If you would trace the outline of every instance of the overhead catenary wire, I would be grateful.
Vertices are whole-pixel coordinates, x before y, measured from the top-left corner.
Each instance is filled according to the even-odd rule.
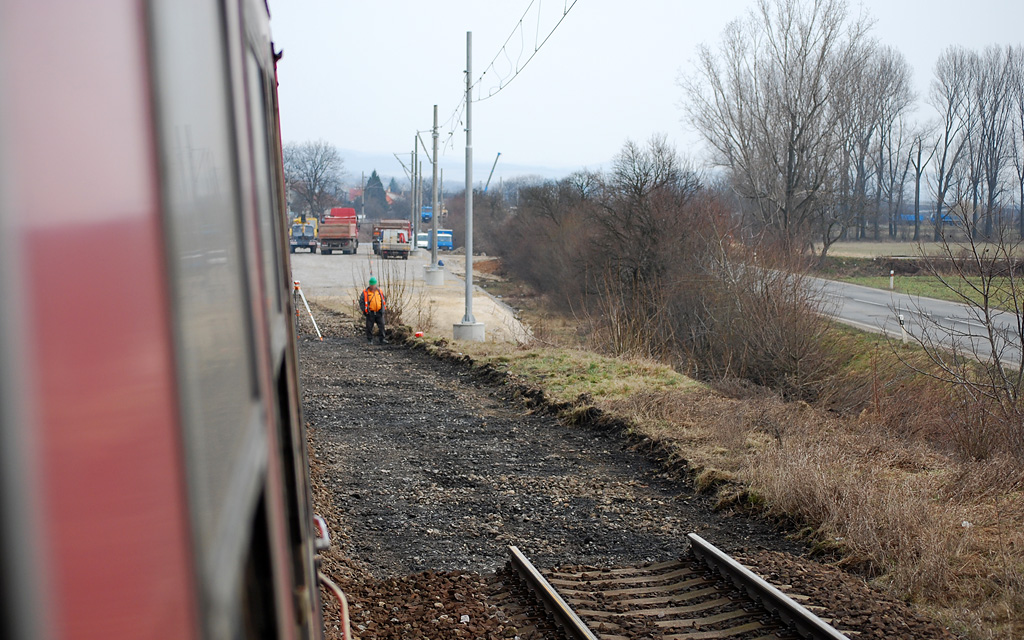
[[[541,38],[541,18],[542,0],[531,0],[524,12],[498,51],[480,75],[471,85],[472,91],[478,94],[473,101],[478,102],[492,98],[518,77],[543,46],[545,45],[579,0],[564,0],[561,14],[552,28]],[[448,130],[442,149],[442,153],[452,146],[457,129],[463,122],[467,99],[464,95],[450,116],[440,128]],[[525,60],[522,59],[528,50],[525,22],[535,4],[537,8],[537,18],[533,46]],[[498,76],[497,85],[490,88],[484,96],[483,91],[483,79],[491,72]],[[514,64],[510,53],[510,44],[518,34],[520,43]],[[509,71],[501,73],[496,63],[503,57],[509,64]]]

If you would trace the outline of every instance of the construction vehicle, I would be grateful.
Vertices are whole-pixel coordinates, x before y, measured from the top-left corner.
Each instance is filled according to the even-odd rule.
[[[403,231],[411,243],[412,236],[412,226],[409,220],[397,219],[384,219],[375,224],[372,229],[373,249],[374,254],[380,254],[381,239],[382,233],[385,229],[397,229]]]
[[[453,250],[453,231],[445,229],[438,229],[438,251],[449,251]],[[430,250],[432,247],[432,242],[431,240],[432,234],[431,230],[426,232],[422,232],[417,235],[416,248]]]
[[[316,218],[309,216],[298,216],[292,219],[292,223],[289,229],[289,248],[291,253],[295,253],[299,249],[309,249],[311,253],[316,253],[319,242],[319,226]]]
[[[344,254],[355,254],[358,249],[358,223],[355,208],[332,208],[325,215],[320,226],[320,249],[322,254],[329,255],[335,250],[339,250]]]
[[[380,254],[382,258],[399,258],[407,260],[412,248],[412,240],[411,233],[402,229],[382,229],[380,247]]]

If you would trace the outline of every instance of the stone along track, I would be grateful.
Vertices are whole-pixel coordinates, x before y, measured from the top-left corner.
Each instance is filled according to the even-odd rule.
[[[800,593],[815,594],[815,603],[832,598],[827,615],[857,622],[860,631],[905,630],[913,614],[850,578],[839,590],[831,570],[799,558],[799,549],[758,519],[714,511],[708,500],[627,447],[621,436],[562,426],[554,416],[526,411],[508,386],[489,384],[464,364],[445,361],[396,345],[370,346],[358,338],[340,337],[343,322],[325,317],[325,341],[302,339],[300,345],[304,413],[311,432],[313,464],[322,471],[319,509],[332,515],[330,525],[340,533],[339,559],[358,568],[345,583],[360,617],[381,610],[375,633],[363,632],[361,638],[415,637],[404,630],[409,616],[388,613],[408,593],[443,604],[456,628],[464,610],[473,605],[473,625],[490,608],[511,544],[522,548],[541,566],[636,567],[686,555],[689,547],[685,534],[694,531],[730,553],[741,552],[775,583],[799,585]],[[948,637],[932,625],[915,623],[915,633],[903,637]],[[464,588],[430,586],[446,582],[479,586]],[[521,637],[549,637],[545,629]]]

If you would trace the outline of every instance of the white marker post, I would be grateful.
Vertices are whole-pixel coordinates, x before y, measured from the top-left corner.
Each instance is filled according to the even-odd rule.
[[[890,273],[890,291],[894,290],[894,276],[895,272],[891,268]]]
[[[293,281],[294,291],[298,293],[309,316],[312,322],[320,341],[324,341],[322,335],[314,319],[307,301],[300,287],[300,281]],[[296,309],[297,317],[299,313],[297,308]]]

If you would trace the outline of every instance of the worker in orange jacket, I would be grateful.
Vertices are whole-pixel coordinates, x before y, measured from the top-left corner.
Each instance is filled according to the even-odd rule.
[[[378,280],[372,276],[369,280],[369,285],[361,294],[357,301],[364,315],[367,342],[372,344],[374,325],[379,326],[380,344],[386,343],[385,320],[386,301],[383,293],[378,286]]]

